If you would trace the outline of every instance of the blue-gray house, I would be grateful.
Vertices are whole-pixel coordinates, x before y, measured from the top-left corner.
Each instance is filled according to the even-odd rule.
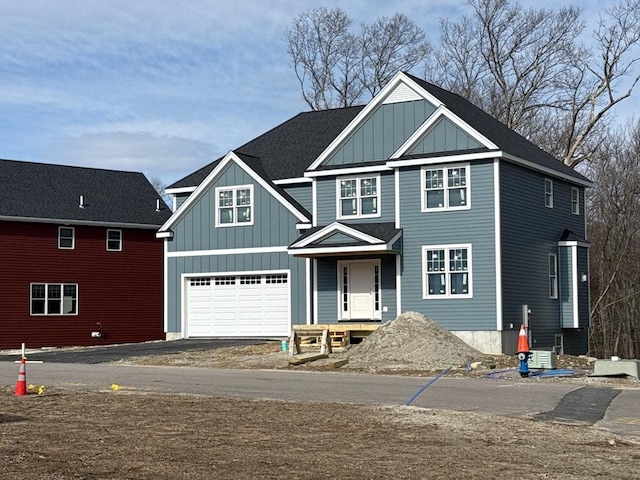
[[[165,328],[167,339],[201,337],[285,337],[293,324],[332,324],[340,322],[387,322],[405,311],[420,311],[483,352],[513,352],[520,323],[528,324],[533,349],[554,349],[559,353],[586,353],[589,322],[588,244],[586,240],[584,193],[591,182],[461,97],[407,74],[399,73],[366,106],[302,113],[177,182],[166,191],[174,197],[174,213],[157,234],[165,240]]]

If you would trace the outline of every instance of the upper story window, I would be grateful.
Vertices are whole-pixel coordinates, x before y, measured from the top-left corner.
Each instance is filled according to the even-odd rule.
[[[553,181],[550,179],[545,179],[545,206],[548,208],[553,208]]]
[[[338,218],[357,217],[376,217],[380,216],[379,200],[380,200],[380,176],[361,176],[359,177],[341,178],[337,180],[338,202]]]
[[[77,315],[77,299],[78,285],[75,284],[31,283],[30,302],[30,309],[31,315]]]
[[[421,170],[422,186],[422,211],[454,210],[470,208],[469,183],[469,165],[453,166],[433,168],[434,167],[426,167]]]
[[[216,226],[226,226],[249,225],[253,225],[253,185],[242,185],[244,186],[224,187],[216,188],[215,192],[216,202]]]
[[[108,229],[107,232],[106,243],[106,247],[107,251],[122,251],[122,230]]]
[[[579,192],[578,188],[572,187],[571,192],[571,210],[574,215],[579,215],[580,213],[580,199]]]
[[[75,249],[75,231],[74,227],[59,227],[58,232],[58,249]]]
[[[432,246],[423,246],[423,298],[463,298],[472,297],[472,290],[471,245]]]

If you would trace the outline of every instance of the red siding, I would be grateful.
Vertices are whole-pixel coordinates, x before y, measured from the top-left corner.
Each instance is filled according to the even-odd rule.
[[[75,226],[75,250],[61,250],[57,248],[58,225],[0,221],[0,349],[19,348],[23,341],[30,348],[49,346],[92,345],[137,342],[164,338],[163,325],[163,242],[155,237],[155,230],[122,229],[123,251],[117,252],[106,251],[106,227]],[[78,285],[78,315],[30,316],[30,283],[74,283]],[[91,338],[91,331],[103,331],[104,338]]]

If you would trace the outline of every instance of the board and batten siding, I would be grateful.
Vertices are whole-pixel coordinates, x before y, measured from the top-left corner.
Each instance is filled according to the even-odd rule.
[[[199,250],[260,247],[290,245],[297,237],[295,226],[297,218],[241,168],[232,162],[215,182],[209,187],[176,224],[173,228],[174,238],[168,245],[169,252]],[[219,187],[228,187],[253,184],[253,225],[222,227],[215,227],[215,210],[216,206],[215,189]]]
[[[380,106],[344,143],[325,163],[325,165],[340,165],[378,160],[386,160],[400,147],[435,110],[435,107],[425,100],[416,100],[414,101],[393,103]]]
[[[363,218],[349,217],[338,220],[342,223],[360,223],[393,222],[395,217],[395,190],[394,177],[392,172],[360,174],[361,177],[380,175],[380,183],[379,188],[380,196],[379,204],[380,216]],[[317,178],[316,183],[317,221],[316,225],[321,226],[331,224],[337,220],[337,215],[338,183],[335,176]],[[350,174],[343,177],[350,178]],[[339,176],[338,180],[343,176]]]
[[[484,161],[470,164],[470,196],[471,208],[467,210],[432,212],[421,212],[422,181],[420,167],[400,169],[400,225],[403,231],[402,292],[402,311],[419,311],[449,330],[462,331],[496,331],[496,294],[493,161]],[[422,263],[422,247],[433,245],[442,246],[471,243],[472,257],[472,298],[453,298],[423,299],[425,269]]]
[[[228,272],[250,272],[280,270],[290,270],[291,302],[291,323],[306,323],[306,297],[305,293],[306,277],[305,260],[291,256],[284,249],[298,237],[296,226],[298,219],[289,210],[235,163],[231,163],[173,227],[173,238],[167,240],[167,333],[180,333],[182,326],[182,274],[203,274],[203,276]],[[253,184],[253,225],[220,227],[215,227],[215,212],[216,204],[215,191],[217,187],[228,187]],[[283,249],[283,251],[251,252],[238,252],[234,249]],[[216,250],[215,255],[207,250]]]
[[[340,288],[338,284],[338,273],[337,266],[338,262],[354,259],[360,260],[369,259],[380,259],[381,298],[382,322],[386,322],[395,319],[397,310],[396,279],[396,255],[371,256],[367,255],[354,257],[321,257],[317,259],[316,277],[317,281],[316,289],[317,301],[317,318],[315,323],[324,324],[337,324],[340,317],[338,310]],[[384,307],[388,308],[386,313]]]
[[[584,209],[584,190],[580,188],[581,207],[579,215],[572,215],[571,210],[571,183],[553,178],[553,208],[545,207],[545,178],[543,174],[503,161],[500,165],[501,199],[500,211],[502,243],[503,321],[505,326],[522,323],[522,305],[527,305],[530,311],[529,322],[532,338],[532,348],[553,348],[555,334],[561,333],[560,299],[551,299],[549,292],[549,253],[559,254],[558,242],[564,230],[569,229],[582,239],[585,234]],[[567,260],[558,257],[560,268]],[[560,286],[562,291],[562,273],[559,268]]]

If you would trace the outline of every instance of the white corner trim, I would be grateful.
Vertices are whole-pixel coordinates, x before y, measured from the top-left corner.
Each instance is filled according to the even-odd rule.
[[[312,226],[315,227],[317,226],[318,217],[317,210],[317,181],[314,179],[312,179]]]
[[[312,314],[313,310],[312,307],[313,297],[312,290],[313,286],[312,269],[312,263],[310,258],[305,258],[305,298],[306,322],[307,326],[312,323]]]
[[[394,187],[395,207],[394,205],[395,228],[399,230],[401,224],[401,220],[400,197],[400,173],[399,169],[394,169]]]
[[[572,265],[573,277],[574,281],[572,286],[573,302],[573,324],[574,328],[579,328],[579,300],[578,296],[580,279],[578,269],[578,254],[577,245],[571,247],[572,255]]]
[[[402,267],[401,255],[396,255],[396,293],[397,313],[396,311],[397,316],[401,316],[402,310],[401,302],[402,296],[401,292],[402,286],[402,282],[401,265]]]
[[[168,332],[168,300],[169,296],[168,287],[168,242],[164,240],[163,245],[163,303],[164,301],[163,310],[163,328],[165,335],[165,337]]]
[[[494,175],[493,176],[494,186],[494,225],[495,267],[495,271],[496,311],[496,331],[503,331],[503,311],[502,272],[501,268],[502,264],[501,251],[501,224],[500,173],[500,159],[494,159],[493,166]]]

